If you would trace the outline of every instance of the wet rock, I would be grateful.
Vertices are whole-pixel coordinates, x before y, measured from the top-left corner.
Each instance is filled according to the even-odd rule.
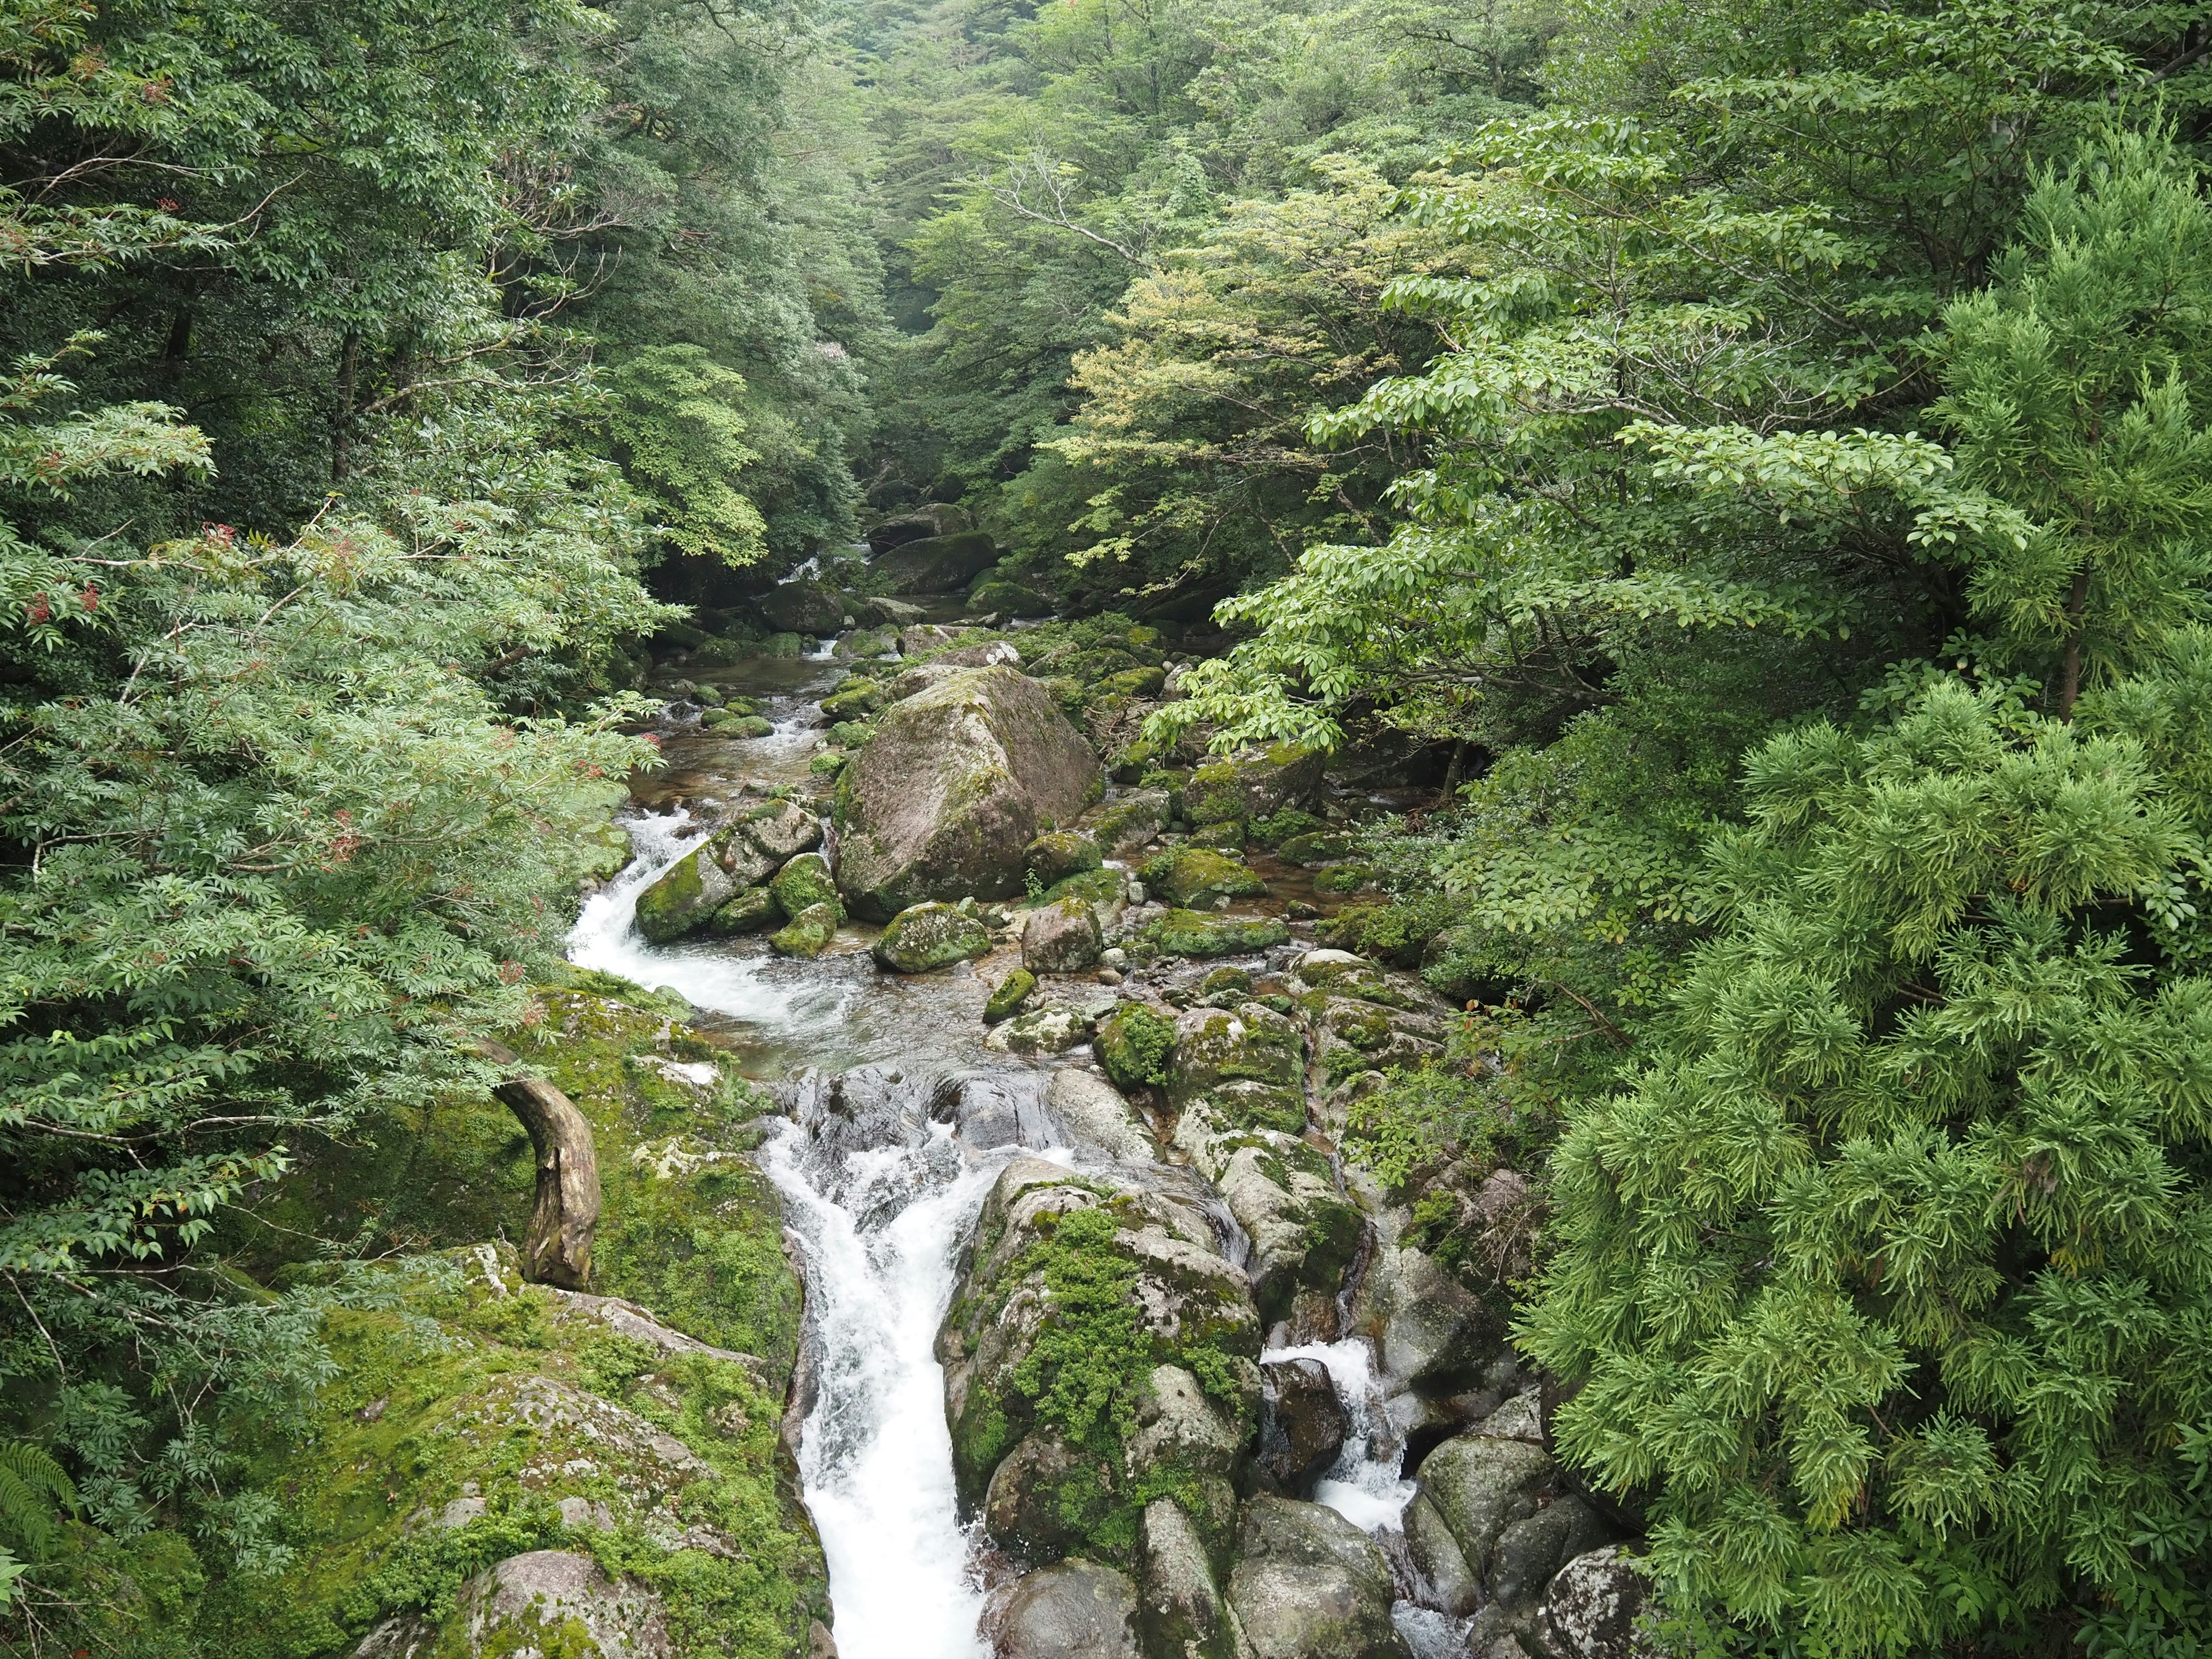
[[[963,1073],[943,1079],[933,1091],[930,1114],[935,1121],[956,1124],[965,1145],[975,1150],[1016,1145],[1040,1150],[1055,1144],[1052,1116],[1046,1106],[1042,1080],[1032,1073]]]
[[[1075,1453],[1055,1431],[1042,1430],[1029,1434],[1000,1462],[991,1476],[983,1503],[984,1526],[993,1543],[1020,1560],[1043,1563],[1057,1561],[1084,1543],[1079,1491],[1099,1486],[1093,1462]]]
[[[816,906],[826,905],[842,919],[842,908],[836,884],[826,860],[817,853],[809,852],[792,857],[777,872],[769,884],[769,890],[785,915],[793,918]]]
[[[1194,824],[1205,824],[1262,817],[1310,800],[1320,784],[1325,757],[1320,750],[1285,744],[1198,767],[1184,787],[1185,812]]]
[[[1098,1025],[1095,1039],[1097,1056],[1109,1079],[1121,1088],[1132,1090],[1166,1082],[1176,1031],[1172,1019],[1140,1002],[1124,1001]]]
[[[1073,1560],[1028,1574],[992,1594],[981,1625],[995,1659],[1140,1659],[1135,1629],[1138,1605],[1135,1587],[1122,1572],[1085,1560]]]
[[[1023,660],[1019,650],[1012,642],[1004,640],[993,640],[947,650],[937,656],[931,665],[948,667],[980,667],[1002,665],[1019,668]]]
[[[1047,887],[1073,875],[1100,868],[1103,854],[1097,841],[1087,833],[1069,830],[1053,832],[1039,836],[1024,849],[1025,868]]]
[[[1059,1054],[1089,1042],[1096,1025],[1091,1016],[1081,1010],[1064,1006],[1054,1006],[1029,1011],[994,1028],[984,1040],[984,1048],[993,1052],[1033,1055]]]
[[[465,1652],[474,1656],[556,1651],[567,1659],[665,1659],[673,1652],[661,1603],[656,1594],[628,1580],[610,1580],[589,1555],[544,1549],[509,1558],[464,1584],[457,1600],[454,1620],[465,1638]]]
[[[1043,896],[1048,904],[1075,900],[1089,906],[1103,933],[1116,926],[1127,907],[1127,885],[1124,872],[1117,869],[1100,868],[1073,874],[1054,884]]]
[[[1577,1555],[1563,1567],[1547,1588],[1533,1622],[1531,1636],[1542,1659],[1645,1659],[1659,1651],[1658,1644],[1641,1623],[1657,1608],[1650,1582],[1618,1547],[1607,1547]]]
[[[1251,1240],[1255,1297],[1264,1320],[1271,1323],[1287,1316],[1292,1298],[1303,1288],[1334,1298],[1365,1233],[1365,1220],[1357,1207],[1336,1191],[1326,1160],[1303,1142],[1286,1135],[1273,1135],[1266,1145],[1242,1146],[1230,1156],[1218,1182],[1224,1201]]]
[[[874,959],[885,969],[908,974],[923,973],[986,955],[991,948],[990,933],[980,920],[951,904],[933,901],[909,907],[893,916],[873,948]]]
[[[1089,830],[1107,853],[1116,855],[1140,848],[1160,834],[1170,817],[1170,799],[1166,791],[1159,789],[1136,789],[1127,792],[1119,799],[1097,810],[1086,821]]]
[[[1468,1434],[1449,1440],[1435,1449],[1422,1464],[1418,1479],[1421,1494],[1431,1504],[1456,1541],[1469,1571],[1479,1579],[1489,1578],[1497,1540],[1510,1524],[1536,1513],[1538,1496],[1549,1489],[1554,1473],[1552,1461],[1540,1447],[1515,1440]]]
[[[848,604],[841,594],[811,580],[804,579],[779,585],[759,598],[756,606],[772,630],[819,635],[835,635],[843,627]]]
[[[1501,1318],[1430,1256],[1409,1246],[1382,1249],[1364,1274],[1352,1306],[1352,1324],[1376,1341],[1380,1367],[1395,1388],[1432,1396],[1455,1395],[1479,1383],[1502,1334]]]
[[[1303,1036],[1291,1021],[1260,1005],[1247,1003],[1234,1011],[1196,1007],[1179,1016],[1167,1086],[1168,1097],[1181,1110],[1176,1141],[1210,1178],[1219,1180],[1237,1145],[1236,1132],[1273,1129],[1295,1135],[1305,1129]]]
[[[819,817],[795,800],[781,799],[762,803],[743,812],[731,823],[726,833],[731,845],[742,842],[769,862],[772,866],[822,845],[824,832]],[[739,866],[733,861],[730,866],[734,871]]]
[[[1022,939],[1023,966],[1036,973],[1075,973],[1096,968],[1104,947],[1099,922],[1091,906],[1080,898],[1066,898],[1030,911],[1024,925]]]
[[[917,507],[911,511],[887,518],[866,532],[865,538],[872,553],[879,556],[896,547],[927,538],[952,534],[969,530],[973,523],[965,509],[955,504],[932,502]]]
[[[679,860],[638,896],[635,912],[637,927],[649,942],[662,943],[682,938],[701,927],[738,891],[740,884],[716,860],[714,844],[710,841]]]
[[[982,1018],[986,1025],[995,1025],[1012,1017],[1018,1012],[1036,988],[1038,981],[1035,974],[1025,969],[1016,969],[1008,974],[991,993],[987,1001]]]
[[[1180,908],[1171,908],[1146,928],[1146,937],[1164,954],[1195,957],[1243,954],[1264,950],[1287,941],[1289,934],[1284,924],[1272,918],[1243,919],[1210,915]]]
[[[1261,1438],[1254,1471],[1264,1489],[1289,1498],[1310,1497],[1314,1484],[1337,1461],[1348,1430],[1348,1418],[1326,1366],[1316,1359],[1304,1358],[1261,1364]]]
[[[1245,866],[1241,858],[1220,851],[1186,845],[1159,854],[1143,864],[1139,872],[1148,890],[1174,905],[1188,908],[1210,908],[1218,899],[1265,896],[1265,883]]]
[[[702,720],[702,728],[719,738],[742,740],[756,739],[773,735],[774,723],[764,716],[727,709],[714,710]]]
[[[1049,615],[1053,609],[1052,602],[1026,585],[1009,580],[990,580],[976,586],[969,594],[969,605],[972,611],[1018,617],[1034,617]]]
[[[714,912],[706,924],[705,931],[714,935],[727,937],[754,933],[775,926],[782,921],[782,912],[769,888],[757,886],[743,889]]]
[[[1334,1510],[1263,1493],[1251,1500],[1240,1535],[1240,1558],[1231,1576],[1229,1598],[1255,1659],[1407,1659],[1408,1650],[1390,1619],[1395,1591],[1388,1565],[1374,1541]]]
[[[1172,1468],[1186,1475],[1225,1482],[1235,1473],[1243,1445],[1244,1433],[1235,1409],[1209,1395],[1192,1372],[1176,1364],[1155,1365],[1136,1401],[1134,1430],[1129,1436],[1125,1454],[1127,1470],[1133,1479],[1156,1469]],[[1233,1513],[1233,1497],[1227,1507]]]
[[[858,915],[884,921],[909,905],[933,898],[1009,896],[1022,890],[1022,856],[1045,817],[1071,821],[1098,785],[1097,763],[1085,743],[1036,683],[1008,667],[965,670],[886,709],[878,720],[875,738],[843,771],[838,785],[847,829],[841,852],[840,882]]]
[[[1409,1556],[1421,1580],[1421,1601],[1457,1619],[1475,1613],[1483,1601],[1480,1580],[1467,1563],[1463,1552],[1439,1510],[1425,1495],[1417,1495],[1404,1511],[1403,1526]]]
[[[1170,1499],[1155,1499],[1143,1512],[1138,1540],[1139,1601],[1136,1622],[1140,1644],[1149,1659],[1237,1659],[1233,1631],[1201,1537],[1188,1513]]]
[[[1493,1604],[1515,1615],[1533,1613],[1553,1577],[1566,1562],[1607,1542],[1607,1529],[1595,1510],[1578,1497],[1566,1494],[1503,1528],[1492,1547],[1486,1584]]]
[[[839,923],[837,911],[825,902],[804,908],[793,917],[785,927],[769,936],[769,944],[778,954],[797,957],[811,957],[820,955],[834,939]]]
[[[1304,866],[1317,866],[1348,858],[1354,849],[1352,837],[1342,830],[1320,830],[1293,836],[1283,841],[1277,848],[1278,854],[1285,862]]]
[[[944,535],[919,538],[890,548],[876,557],[873,567],[885,592],[896,596],[963,592],[976,575],[997,562],[1000,553],[991,536],[981,532],[963,531]]]
[[[1076,1146],[1093,1149],[1123,1162],[1141,1163],[1155,1156],[1154,1143],[1127,1100],[1103,1079],[1073,1066],[1054,1073],[1046,1092],[1046,1104],[1066,1127]]]
[[[847,688],[823,700],[821,705],[823,714],[833,721],[862,720],[878,712],[886,701],[885,688],[873,681],[862,679],[848,683]]]

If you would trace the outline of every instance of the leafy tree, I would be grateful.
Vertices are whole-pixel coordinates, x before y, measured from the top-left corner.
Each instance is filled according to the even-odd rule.
[[[702,347],[660,346],[644,349],[616,367],[604,380],[611,407],[597,425],[605,441],[641,490],[643,505],[661,521],[663,536],[680,553],[738,567],[752,562],[763,555],[764,524],[757,508],[735,486],[733,479],[757,454],[745,446],[742,378],[714,363]]]
[[[2198,311],[2212,277],[2208,216],[2191,171],[2165,144],[2118,134],[2037,185],[1996,287],[1951,307],[1948,368],[1962,478],[1990,495],[1978,530],[1956,538],[1977,606],[1996,625],[1990,659],[2034,656],[2059,672],[2042,710],[2035,684],[1906,665],[1875,702],[1899,712],[1859,735],[1820,721],[1769,740],[1747,764],[1745,827],[1716,838],[1712,903],[1723,930],[1692,960],[1675,1023],[1626,1090],[1574,1121],[1554,1161],[1559,1249],[1523,1330],[1534,1353],[1580,1389],[1557,1420],[1561,1449],[1615,1487],[1651,1490],[1653,1568],[1711,1633],[1771,1632],[1834,1654],[1906,1653],[1960,1639],[2081,1634],[2101,1652],[2185,1652],[2205,1627],[2204,1448],[2212,1422],[2205,1313],[2212,1287],[2203,1184],[2212,1122],[2200,1066],[2212,989],[2201,975],[2199,731],[2174,719],[2203,684],[2200,550],[2212,504],[2182,468],[2204,429]],[[1941,502],[1921,511],[1923,528],[1975,519]]]

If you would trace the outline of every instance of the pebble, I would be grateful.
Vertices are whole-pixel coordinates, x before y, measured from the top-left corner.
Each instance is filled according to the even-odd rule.
[[[1101,968],[1097,972],[1097,980],[1099,984],[1109,986],[1117,986],[1121,983],[1123,976],[1121,973],[1112,968]]]

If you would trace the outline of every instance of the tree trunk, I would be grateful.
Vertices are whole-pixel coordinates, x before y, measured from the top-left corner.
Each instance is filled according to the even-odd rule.
[[[562,1091],[538,1079],[520,1079],[497,1085],[493,1093],[515,1113],[531,1136],[538,1165],[533,1209],[522,1255],[522,1273],[526,1280],[575,1290],[588,1286],[592,1243],[602,1200],[592,1131],[586,1119]],[[512,1053],[487,1041],[478,1045],[487,1056],[504,1063],[514,1060]]]

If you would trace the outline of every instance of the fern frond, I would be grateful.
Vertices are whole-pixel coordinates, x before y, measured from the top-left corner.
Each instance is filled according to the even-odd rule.
[[[77,1491],[64,1469],[45,1449],[30,1441],[0,1441],[0,1540],[17,1547],[33,1562],[48,1554],[61,1538],[60,1512],[75,1513],[78,1504]]]

